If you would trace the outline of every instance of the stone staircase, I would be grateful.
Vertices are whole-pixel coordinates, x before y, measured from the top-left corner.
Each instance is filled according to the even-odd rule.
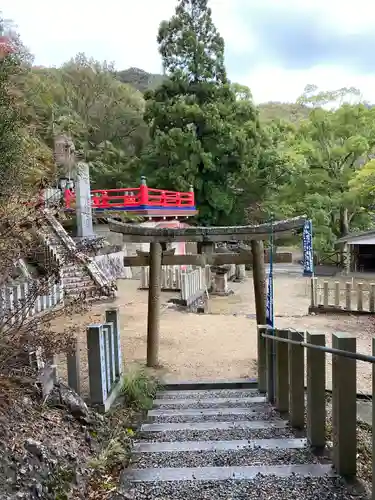
[[[59,266],[61,281],[64,289],[64,293],[67,298],[78,298],[80,295],[86,299],[98,299],[115,296],[116,284],[106,277],[94,260],[78,251],[75,242],[48,209],[43,209],[44,223],[40,231],[41,236],[47,249]]]
[[[148,422],[141,426],[140,440],[135,443],[130,467],[123,472],[122,481],[125,498],[137,500],[194,500],[241,500],[269,500],[273,499],[304,500],[343,500],[368,498],[364,496],[353,496],[353,491],[334,471],[328,458],[325,454],[316,455],[310,450],[304,437],[296,434],[272,407],[266,402],[266,398],[253,388],[215,389],[213,383],[210,389],[185,390],[176,385],[177,390],[166,390],[158,393],[154,401],[152,410],[148,412]]]

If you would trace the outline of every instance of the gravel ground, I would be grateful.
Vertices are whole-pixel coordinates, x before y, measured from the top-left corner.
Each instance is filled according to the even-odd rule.
[[[286,449],[278,449],[270,450],[245,448],[240,450],[222,451],[179,452],[147,453],[137,456],[135,455],[132,461],[132,468],[139,468],[172,467],[211,467],[262,465],[279,465],[317,463],[321,461],[307,449],[298,449],[294,450]]]
[[[259,476],[255,481],[232,481],[212,482],[208,481],[196,482],[181,482],[138,484],[132,491],[128,492],[127,498],[137,500],[175,500],[180,499],[191,500],[286,500],[367,500],[366,496],[360,494],[356,495],[351,490],[346,488],[345,484],[340,478],[299,478],[295,477],[281,478]]]
[[[173,415],[164,416],[152,417],[152,423],[179,423],[190,422],[192,423],[209,421],[222,422],[247,421],[270,420],[277,418],[279,421],[279,415],[275,410],[270,408],[269,410],[257,413],[239,414],[230,414],[232,415],[218,413],[215,415],[207,415],[203,414],[198,416],[185,416],[181,415],[171,416]]]
[[[270,429],[236,429],[220,430],[198,431],[191,430],[185,431],[151,432],[139,433],[138,438],[143,438],[151,442],[166,441],[170,442],[175,441],[210,441],[248,439],[248,440],[255,439],[280,438],[294,438],[295,435],[291,429],[287,427],[280,429],[276,428]]]
[[[167,381],[190,380],[240,379],[256,376],[257,340],[252,276],[250,273],[245,283],[230,283],[236,294],[226,297],[211,297],[209,307],[211,314],[191,314],[177,311],[167,306],[168,300],[176,295],[163,291],[162,299],[163,305],[161,319],[160,346],[159,350],[161,367],[158,371],[158,375]],[[369,319],[365,317],[322,315],[306,316],[310,300],[309,283],[307,279],[297,275],[275,274],[275,304],[276,326],[283,328],[292,327],[298,330],[326,332],[328,345],[332,332],[343,331],[357,335],[357,351],[371,354],[372,327]],[[122,350],[125,365],[136,363],[144,364],[146,355],[147,292],[138,290],[139,282],[135,280],[118,280],[118,297],[115,302],[120,308]],[[52,326],[57,331],[62,331],[66,328],[74,327],[77,333],[81,357],[81,377],[84,396],[88,392],[88,380],[86,330],[87,324],[103,322],[105,309],[112,303],[95,304],[87,314],[58,319]],[[367,363],[358,363],[358,391],[371,392],[371,366]],[[331,358],[327,355],[327,387],[331,387]],[[66,360],[60,359],[59,372],[63,379],[66,378]]]

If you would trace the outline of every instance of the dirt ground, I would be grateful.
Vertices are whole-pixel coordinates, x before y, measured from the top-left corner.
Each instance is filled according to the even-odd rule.
[[[163,293],[162,302],[159,375],[166,380],[227,379],[237,379],[256,376],[256,355],[257,351],[255,309],[252,278],[249,272],[246,282],[229,284],[234,294],[227,297],[211,297],[209,303],[209,313],[204,315],[178,311],[168,305],[168,299],[176,295]],[[364,316],[360,317],[340,315],[307,315],[310,298],[310,287],[308,279],[296,274],[275,274],[275,327],[290,327],[300,331],[314,331],[326,333],[327,345],[330,345],[332,332],[339,331],[357,334],[357,352],[371,354],[371,345],[374,326],[370,319]],[[138,290],[139,282],[135,280],[120,280],[118,284],[119,292],[114,304],[120,307],[121,333],[123,358],[126,366],[136,363],[144,364],[146,356],[147,292]],[[80,345],[82,384],[86,393],[87,386],[86,326],[91,323],[99,323],[103,321],[104,313],[109,304],[95,304],[85,316],[67,318],[63,325],[61,321],[55,327],[60,329],[75,324]],[[371,364],[358,362],[358,392],[371,393]],[[327,355],[327,387],[331,387],[331,356]],[[62,359],[59,366],[60,375],[64,378],[66,374],[66,363]]]

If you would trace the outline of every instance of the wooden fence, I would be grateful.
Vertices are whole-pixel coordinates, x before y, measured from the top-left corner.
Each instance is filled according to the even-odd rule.
[[[64,291],[62,285],[54,283],[49,285],[41,286],[35,281],[24,281],[20,283],[0,288],[0,323],[5,320],[12,324],[25,320],[36,315],[52,308],[59,304],[63,305],[64,301]],[[37,294],[40,287],[39,294],[44,288],[45,294],[41,295]]]
[[[375,313],[375,283],[371,283],[352,280],[345,283],[338,281],[324,281],[314,277],[311,280],[311,304],[309,310],[311,312],[345,312],[357,314],[368,314]]]

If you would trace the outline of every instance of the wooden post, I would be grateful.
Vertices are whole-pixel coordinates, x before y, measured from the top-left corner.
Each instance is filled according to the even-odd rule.
[[[288,344],[284,342],[276,341],[276,409],[280,412],[288,412],[289,408],[289,377],[288,373],[289,369],[289,360],[288,362],[289,355]],[[286,339],[288,338],[288,330],[275,330],[275,336]]]
[[[336,307],[340,307],[340,282],[336,281],[335,284],[335,305]]]
[[[348,476],[355,476],[356,472],[357,438],[356,435],[356,419],[357,411],[356,400],[357,396],[356,387],[356,360],[338,355],[332,355],[332,419],[333,453],[333,462],[336,470],[339,475]],[[348,351],[356,353],[356,340],[355,336],[343,333],[336,333],[332,335],[332,347],[336,349]]]
[[[372,459],[372,500],[374,500],[375,498],[375,457],[373,458]],[[375,401],[375,364],[372,364],[372,401]],[[375,409],[373,403],[372,406],[372,429],[375,429]],[[375,337],[373,337],[372,342],[372,355],[375,356]],[[374,450],[375,448],[375,432],[372,432],[372,450]]]
[[[375,284],[371,283],[370,285],[369,300],[369,311],[371,312],[375,312]]]
[[[320,448],[325,446],[325,420],[326,416],[325,403],[325,382],[326,378],[325,367],[325,352],[309,348],[307,350],[307,427],[307,434],[308,440],[311,446]],[[325,334],[311,333],[307,333],[307,343],[314,344],[320,346],[325,346]]]
[[[329,283],[328,281],[324,281],[323,286],[323,291],[324,289],[323,296],[323,303],[325,308],[327,308],[329,304]]]
[[[253,280],[257,325],[266,325],[266,279],[264,257],[264,248],[263,241],[251,240],[251,247],[253,258]],[[266,392],[267,388],[266,369],[266,343],[264,338],[260,334],[258,329],[258,385],[260,392]]]
[[[148,309],[147,340],[147,367],[157,367],[158,363],[159,334],[160,320],[160,300],[161,290],[162,248],[160,242],[152,242],[150,245],[150,259]]]
[[[311,307],[317,307],[318,305],[318,281],[316,277],[312,277],[311,280],[310,284],[311,300]]]
[[[302,346],[294,344],[289,344],[289,367],[288,371],[289,379],[289,413],[291,425],[296,428],[303,429],[304,425],[305,394],[304,385],[304,349]],[[305,333],[289,330],[289,339],[295,341],[300,342],[305,340]]]
[[[347,282],[346,285],[346,310],[350,311],[351,309],[351,300],[352,284],[351,282]]]
[[[363,283],[358,283],[357,286],[357,309],[358,311],[362,311],[363,309]]]

